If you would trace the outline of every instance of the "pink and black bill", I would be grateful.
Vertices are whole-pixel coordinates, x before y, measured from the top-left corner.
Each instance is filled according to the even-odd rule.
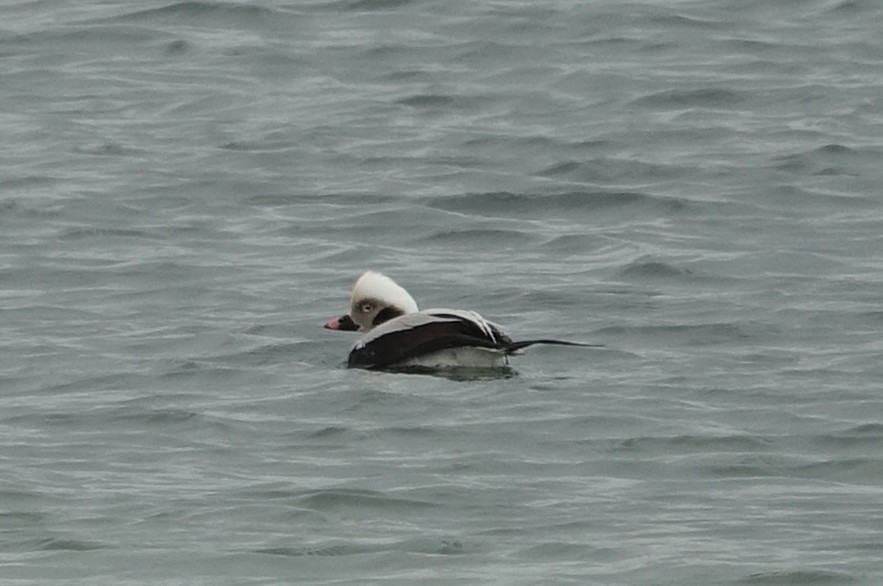
[[[348,314],[335,318],[331,319],[325,323],[324,328],[327,329],[345,331],[357,331],[359,327]]]

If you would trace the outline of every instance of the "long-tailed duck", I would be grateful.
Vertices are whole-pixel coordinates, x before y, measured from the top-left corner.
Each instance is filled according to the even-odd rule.
[[[596,346],[585,344],[548,339],[514,341],[495,324],[473,311],[449,309],[431,309],[420,311],[414,299],[407,291],[384,274],[368,271],[358,279],[352,291],[350,313],[330,320],[324,325],[326,329],[364,332],[365,336],[355,344],[348,357],[348,367],[371,369],[423,368],[434,369],[457,367],[486,368],[503,368],[509,363],[507,357],[533,344],[552,344],[574,346]]]

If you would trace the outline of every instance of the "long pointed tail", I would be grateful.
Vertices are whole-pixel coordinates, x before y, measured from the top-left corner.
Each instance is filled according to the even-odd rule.
[[[509,354],[515,353],[522,349],[532,345],[539,344],[557,345],[583,347],[599,348],[604,346],[600,344],[589,344],[550,339],[534,339],[515,342],[508,344],[505,349],[506,353]]]

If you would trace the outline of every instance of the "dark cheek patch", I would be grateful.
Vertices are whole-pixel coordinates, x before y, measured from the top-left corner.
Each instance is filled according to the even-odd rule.
[[[373,327],[375,327],[390,320],[405,314],[400,308],[391,307],[387,307],[376,315],[372,322]]]

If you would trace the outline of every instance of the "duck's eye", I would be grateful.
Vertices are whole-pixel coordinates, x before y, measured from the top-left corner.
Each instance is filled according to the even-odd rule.
[[[360,310],[364,313],[370,313],[374,307],[370,304],[366,303],[361,306]]]

